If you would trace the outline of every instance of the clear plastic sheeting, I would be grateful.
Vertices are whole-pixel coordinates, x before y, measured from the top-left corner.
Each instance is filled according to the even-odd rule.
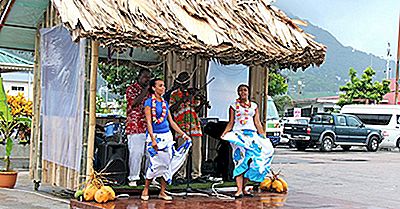
[[[85,41],[83,40],[78,43],[72,42],[70,34],[63,26],[57,26],[52,28],[40,30],[41,38],[41,56],[42,84],[41,88],[42,92],[42,107],[41,111],[42,119],[43,160],[47,160],[78,171],[80,170],[82,145],[84,106],[84,79],[85,57]]]

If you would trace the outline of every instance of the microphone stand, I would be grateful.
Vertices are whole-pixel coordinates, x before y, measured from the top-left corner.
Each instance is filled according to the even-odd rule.
[[[188,196],[188,193],[193,192],[193,191],[190,185],[191,176],[192,160],[192,154],[193,142],[193,138],[192,141],[192,145],[189,149],[187,161],[186,168],[186,193],[184,197],[185,200]],[[184,132],[187,134],[191,137],[192,123],[191,124],[192,118],[191,110],[192,108],[192,102],[193,98],[191,95],[189,98],[189,113],[190,115],[185,114],[185,122],[188,116],[189,118],[189,133]],[[185,94],[186,96],[186,93],[190,93],[189,92],[185,92]],[[186,129],[186,126],[185,127]]]

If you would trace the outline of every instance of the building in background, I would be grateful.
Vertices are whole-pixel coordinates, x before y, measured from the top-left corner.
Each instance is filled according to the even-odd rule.
[[[10,95],[16,95],[19,93],[23,93],[25,97],[32,101],[33,99],[33,89],[32,85],[33,77],[32,70],[33,72],[33,56],[31,53],[15,51],[13,50],[0,49],[0,72],[3,79],[3,83],[4,87],[6,93]]]
[[[23,93],[25,98],[29,98],[30,101],[33,101],[33,87],[32,82],[33,78],[33,74],[29,72],[13,72],[11,73],[5,73],[1,75],[3,78],[3,83],[5,91],[8,95],[12,95],[14,96],[19,94],[17,93]]]

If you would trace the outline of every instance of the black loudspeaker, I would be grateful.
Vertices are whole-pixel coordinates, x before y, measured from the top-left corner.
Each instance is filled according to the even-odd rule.
[[[123,185],[126,183],[126,179],[128,175],[128,166],[127,162],[128,156],[128,148],[126,144],[122,144],[113,142],[109,142],[107,143],[99,144],[97,152],[98,162],[98,167],[97,171],[105,174],[104,176],[110,181],[114,183],[119,185]]]
[[[215,171],[216,176],[221,177],[222,177],[224,181],[233,181],[233,173],[234,165],[232,157],[232,149],[229,142],[222,140],[220,137],[225,129],[228,122],[220,121],[218,122],[208,122],[204,128],[204,133],[214,138],[219,140],[216,150],[217,150],[217,155],[214,159]]]

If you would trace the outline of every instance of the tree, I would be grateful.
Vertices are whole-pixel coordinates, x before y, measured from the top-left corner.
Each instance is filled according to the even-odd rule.
[[[363,103],[369,104],[370,103],[378,103],[382,100],[384,95],[390,92],[389,86],[390,82],[389,80],[384,80],[381,82],[377,81],[373,82],[373,78],[376,73],[370,66],[364,70],[364,72],[359,79],[357,76],[357,72],[354,68],[350,68],[349,73],[350,81],[343,86],[339,86],[339,90],[345,92],[340,94],[340,98],[338,104],[338,105],[342,106],[346,104]]]
[[[288,88],[288,83],[287,85],[286,80],[277,70],[273,70],[269,72],[268,91],[268,95],[272,96],[281,95],[287,92]]]
[[[126,90],[136,79],[140,70],[142,67],[133,64],[121,65],[117,66],[113,64],[100,63],[99,66],[100,75],[101,75],[103,79],[107,81],[107,86],[110,91],[115,94],[119,96],[116,100],[122,108],[123,112],[125,112],[127,103],[125,98]],[[162,74],[163,70],[162,71],[162,65],[156,68],[151,70],[153,77],[163,78]]]
[[[292,98],[288,95],[278,95],[273,97],[274,102],[278,111],[281,116],[284,114],[285,109],[289,108],[293,108],[293,102]]]

